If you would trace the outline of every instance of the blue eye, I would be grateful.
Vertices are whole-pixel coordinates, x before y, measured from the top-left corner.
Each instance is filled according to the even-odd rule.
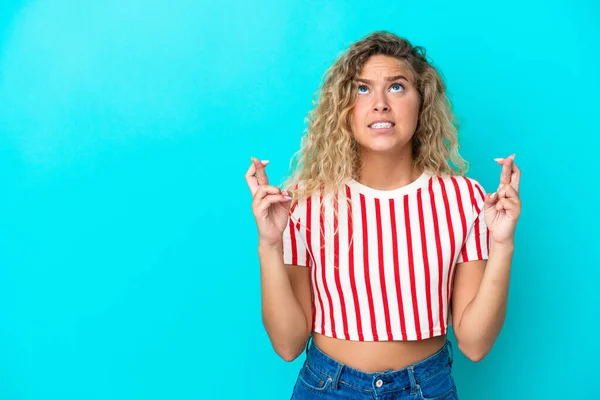
[[[395,84],[394,85],[393,83],[392,88],[397,87],[403,88],[401,89],[404,90],[404,86],[398,83]]]
[[[358,85],[358,92],[361,93],[367,93],[365,92],[361,92],[361,88],[368,88],[364,85],[360,85],[359,87]]]

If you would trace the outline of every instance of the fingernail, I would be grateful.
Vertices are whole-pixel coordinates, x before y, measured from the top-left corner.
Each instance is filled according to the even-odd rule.
[[[261,163],[265,166],[271,161],[269,160],[262,160]]]
[[[293,199],[292,198],[291,196],[284,196],[288,201]]]
[[[498,162],[502,161],[504,158],[494,158],[495,161]]]
[[[254,162],[254,157],[250,156],[251,161]]]
[[[514,160],[516,156],[516,153],[510,156],[513,160]]]

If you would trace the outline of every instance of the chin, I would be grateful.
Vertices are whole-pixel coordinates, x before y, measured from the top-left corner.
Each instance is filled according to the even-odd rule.
[[[370,137],[366,139],[368,140],[359,141],[360,147],[367,151],[376,152],[396,152],[404,146],[407,145],[405,141],[400,140],[396,137],[380,138],[374,138]]]
[[[399,146],[395,145],[384,145],[382,144],[380,145],[368,143],[370,144],[362,145],[361,146],[363,150],[364,151],[376,153],[395,153],[399,151]]]

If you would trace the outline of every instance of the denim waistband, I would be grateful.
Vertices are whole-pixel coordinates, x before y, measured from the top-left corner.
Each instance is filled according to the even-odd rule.
[[[366,372],[348,366],[330,357],[317,347],[311,339],[307,349],[306,361],[310,367],[318,370],[332,379],[332,387],[336,390],[340,381],[365,390],[379,392],[386,392],[392,390],[402,390],[411,386],[411,392],[415,391],[419,383],[443,369],[451,367],[453,359],[453,351],[451,342],[447,338],[444,346],[434,354],[418,362],[398,370],[388,370],[380,372]]]

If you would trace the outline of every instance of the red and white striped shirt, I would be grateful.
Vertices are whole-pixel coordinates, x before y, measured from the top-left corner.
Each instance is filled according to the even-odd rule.
[[[489,250],[489,232],[485,224],[483,215],[484,189],[478,181],[465,176],[433,175],[424,172],[417,180],[401,188],[382,191],[365,186],[354,180],[350,180],[336,191],[322,196],[318,190],[308,198],[293,204],[290,210],[290,220],[283,236],[283,263],[310,267],[313,307],[312,331],[335,338],[363,341],[420,340],[445,334],[452,321],[450,302],[455,265],[460,262],[487,259]],[[334,208],[338,209],[338,216],[334,218]]]

